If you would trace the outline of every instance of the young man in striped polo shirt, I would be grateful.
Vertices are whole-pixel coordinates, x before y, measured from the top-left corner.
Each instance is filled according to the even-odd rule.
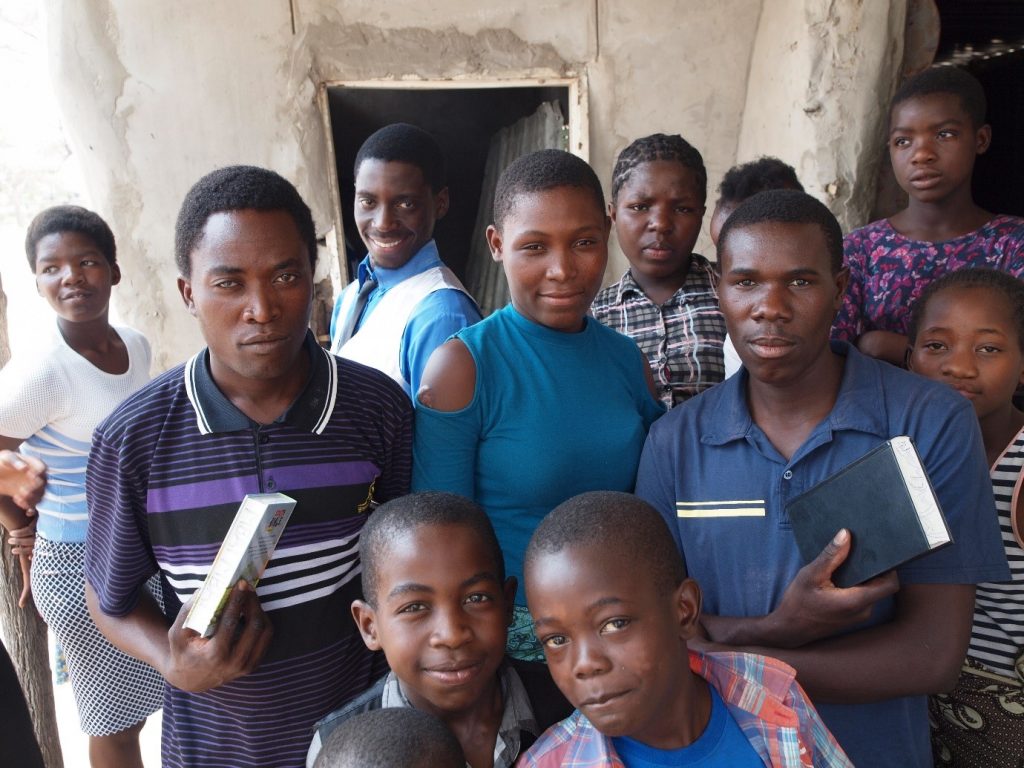
[[[90,521],[86,566],[90,607],[101,630],[123,650],[150,663],[166,677],[163,743],[163,766],[302,766],[314,722],[370,685],[381,674],[381,661],[364,647],[347,609],[359,593],[358,534],[375,504],[407,492],[410,473],[411,404],[401,388],[380,372],[337,358],[318,347],[308,329],[316,248],[311,212],[292,185],[278,175],[259,168],[236,166],[215,171],[199,181],[186,196],[176,226],[178,285],[187,309],[197,318],[208,348],[164,374],[122,404],[94,433],[87,486]],[[216,632],[207,640],[182,627],[188,600],[202,582],[245,493],[283,492],[299,502],[257,590],[241,582],[233,591]],[[142,586],[154,571],[162,575],[164,607],[161,611]]]

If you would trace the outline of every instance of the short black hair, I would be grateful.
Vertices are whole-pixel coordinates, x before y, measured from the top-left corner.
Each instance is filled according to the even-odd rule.
[[[384,503],[371,514],[361,533],[359,548],[362,567],[362,589],[365,601],[376,608],[381,570],[387,567],[389,548],[400,536],[422,525],[453,525],[465,527],[475,533],[493,561],[496,576],[501,583],[505,582],[505,573],[503,555],[492,524],[483,509],[476,503],[460,495],[437,491],[423,491],[400,497]]]
[[[890,120],[893,111],[899,104],[912,99],[937,94],[948,94],[957,97],[963,110],[977,129],[986,124],[987,102],[983,87],[977,79],[965,70],[952,65],[941,65],[930,67],[905,81],[897,90],[892,99],[890,106]]]
[[[315,768],[465,768],[465,758],[459,740],[439,719],[425,712],[409,707],[393,707],[368,711],[354,716],[338,725],[327,737],[315,762]]]
[[[530,567],[542,556],[556,554],[570,547],[597,548],[607,555],[610,562],[615,562],[615,569],[636,569],[650,574],[654,586],[662,594],[669,594],[687,577],[684,561],[663,518],[649,503],[631,494],[609,491],[594,491],[577,495],[557,506],[540,523],[530,540],[524,558],[524,568],[528,584]]]
[[[721,202],[728,204],[737,204],[759,192],[774,189],[790,189],[804,191],[793,167],[774,157],[763,156],[755,160],[734,166],[727,171],[718,187]]]
[[[578,157],[566,151],[554,149],[543,149],[522,156],[513,161],[501,174],[496,186],[494,200],[494,225],[500,230],[504,222],[514,209],[516,198],[521,195],[547,191],[561,187],[572,187],[584,189],[592,193],[596,206],[603,216],[606,212],[605,200],[600,181],[591,166]]]
[[[619,154],[613,169],[611,195],[613,203],[617,198],[619,192],[637,167],[645,163],[660,161],[676,162],[693,171],[696,176],[702,200],[706,200],[707,190],[707,174],[703,159],[699,151],[679,135],[670,135],[659,133],[637,139],[630,144]]]
[[[732,230],[763,223],[813,224],[821,230],[829,253],[831,273],[836,274],[843,268],[843,237],[841,227],[832,212],[821,202],[804,192],[786,189],[776,189],[758,193],[742,202],[726,221],[720,233],[717,249],[720,261],[729,235]]]
[[[949,289],[959,289],[981,288],[991,290],[1004,295],[1011,305],[1014,325],[1020,348],[1024,352],[1024,281],[1008,273],[988,268],[967,268],[948,273],[932,282],[924,289],[912,308],[908,328],[908,339],[912,345],[916,342],[917,335],[929,301],[942,292]]]
[[[74,205],[58,205],[43,210],[34,217],[28,228],[25,243],[26,256],[31,269],[35,272],[37,256],[36,252],[39,241],[52,234],[71,232],[83,234],[91,239],[111,266],[116,265],[116,243],[112,230],[102,217],[86,208]]]
[[[311,267],[315,268],[317,252],[315,227],[310,209],[294,186],[280,175],[270,170],[254,166],[236,165],[215,170],[198,180],[187,193],[178,214],[175,231],[175,257],[180,276],[187,278],[191,276],[190,255],[201,239],[207,220],[216,213],[241,210],[273,211],[282,210],[290,214],[308,251]]]
[[[359,168],[364,160],[375,159],[387,162],[403,162],[417,167],[422,171],[424,178],[435,194],[446,186],[446,162],[444,154],[438,143],[430,133],[416,126],[406,123],[394,123],[377,130],[364,141],[357,153],[354,163],[354,176],[358,175]]]

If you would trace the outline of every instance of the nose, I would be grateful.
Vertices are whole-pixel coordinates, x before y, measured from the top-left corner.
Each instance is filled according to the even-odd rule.
[[[472,637],[472,632],[463,612],[454,608],[450,609],[434,606],[434,620],[429,643],[434,647],[457,648],[469,642]]]
[[[665,206],[657,205],[650,208],[648,223],[648,228],[654,232],[660,234],[669,233],[672,228],[672,219],[669,209]]]
[[[395,225],[395,216],[390,206],[386,205],[379,205],[374,212],[373,223],[374,227],[379,231],[384,232],[390,231]]]
[[[269,323],[279,316],[279,307],[276,292],[270,285],[258,285],[248,292],[245,316],[251,322],[262,324]]]
[[[576,678],[585,679],[606,673],[611,667],[608,657],[602,651],[599,643],[585,638],[574,638],[573,645],[573,664],[572,673]]]
[[[549,279],[558,282],[563,282],[571,279],[577,274],[577,268],[576,257],[570,248],[553,248],[550,254],[548,262],[547,274]]]
[[[977,361],[972,350],[962,347],[953,347],[948,355],[943,358],[941,372],[947,376],[959,379],[974,379],[978,374]]]
[[[923,164],[933,162],[936,156],[935,150],[931,140],[923,139],[916,142],[913,148],[911,159],[914,164]]]
[[[773,322],[790,319],[791,314],[786,289],[782,286],[767,285],[760,293],[752,314],[753,319],[768,322]]]
[[[61,277],[64,284],[73,285],[81,282],[84,278],[84,272],[77,264],[68,264],[64,269]]]

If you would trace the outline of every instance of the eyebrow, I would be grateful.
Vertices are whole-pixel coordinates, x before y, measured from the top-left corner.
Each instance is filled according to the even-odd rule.
[[[396,585],[388,594],[389,598],[411,593],[428,593],[433,594],[437,591],[434,588],[427,585],[415,582],[407,582]],[[477,573],[466,579],[459,584],[459,589],[464,589],[480,582],[485,581],[491,581],[500,585],[500,581],[495,573],[488,571],[483,571]]]
[[[625,603],[625,599],[614,596],[606,596],[594,601],[584,609],[589,613],[595,609],[611,605]],[[548,624],[557,623],[553,617],[540,617],[534,620],[534,627],[536,628]]]
[[[225,265],[214,265],[207,270],[207,273],[213,275],[237,275],[245,272],[245,267],[236,267]],[[299,259],[295,258],[290,258],[274,264],[271,271],[278,271],[284,269],[292,268],[301,263]]]
[[[927,126],[927,130],[936,130],[948,125],[957,126],[961,126],[965,124],[965,121],[959,118],[949,118]],[[896,125],[890,129],[890,135],[899,132],[908,132],[912,129],[908,127]]]

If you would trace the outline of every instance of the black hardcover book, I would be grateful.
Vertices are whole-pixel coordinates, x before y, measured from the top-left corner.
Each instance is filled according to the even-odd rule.
[[[786,507],[802,558],[807,563],[816,558],[839,530],[845,528],[851,532],[852,541],[849,555],[833,575],[833,583],[840,587],[851,587],[952,541],[946,521],[913,443],[908,436],[899,436],[888,441],[789,502]]]

